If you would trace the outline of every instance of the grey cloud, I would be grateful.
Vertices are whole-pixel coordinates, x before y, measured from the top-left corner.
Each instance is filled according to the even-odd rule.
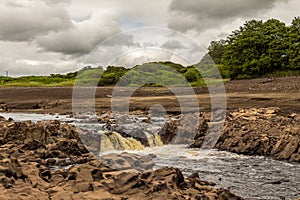
[[[108,38],[108,40],[104,41],[103,41],[102,45],[107,46],[135,46],[139,47],[141,45],[138,43],[134,42],[133,36],[129,34],[124,33],[120,33],[120,35],[112,35],[112,38]]]
[[[266,12],[265,11],[273,8],[277,2],[284,2],[289,0],[250,0],[252,1],[244,0],[221,0],[223,1],[215,0],[188,0],[184,1],[178,0],[173,0],[169,7],[170,15],[168,22],[168,26],[173,29],[185,32],[192,29],[196,29],[198,31],[202,31],[211,28],[215,28],[225,23],[237,18],[244,18],[262,15]]]
[[[66,4],[71,2],[71,0],[43,0],[48,4]]]
[[[0,2],[0,28],[0,40],[7,41],[26,41],[34,39],[38,35],[44,34],[50,31],[58,31],[68,29],[72,27],[72,23],[67,11],[62,4],[48,4],[45,2],[40,0],[38,1],[31,1],[27,0],[21,1],[10,1],[6,0]]]
[[[185,48],[184,45],[177,40],[168,40],[168,41],[164,43],[161,47],[167,49],[180,49]]]
[[[59,52],[64,54],[71,55],[80,55],[88,53],[95,48],[98,44],[104,40],[120,31],[119,27],[116,21],[110,18],[105,18],[102,16],[94,15],[90,18],[82,22],[76,23],[72,29],[64,30],[56,32],[51,32],[47,35],[39,36],[36,39],[37,44],[45,51]]]

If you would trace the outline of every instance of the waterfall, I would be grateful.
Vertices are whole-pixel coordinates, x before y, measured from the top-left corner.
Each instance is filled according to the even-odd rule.
[[[145,134],[146,136],[150,147],[161,146],[163,146],[163,142],[162,142],[160,137],[157,133],[153,134],[150,134],[145,132]]]
[[[119,133],[115,132],[104,131],[101,136],[101,144],[100,151],[117,150],[140,150],[144,149],[144,147],[140,142],[133,138],[126,138],[122,137]]]

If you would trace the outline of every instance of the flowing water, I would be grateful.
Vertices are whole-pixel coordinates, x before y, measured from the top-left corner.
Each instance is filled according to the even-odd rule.
[[[185,176],[187,176],[194,172],[199,173],[200,178],[204,180],[215,182],[217,187],[227,188],[246,199],[293,199],[300,198],[300,164],[274,160],[269,158],[253,156],[244,156],[222,151],[212,150],[207,150],[189,149],[182,145],[169,145],[161,146],[159,139],[155,136],[149,136],[148,140],[152,141],[150,147],[144,148],[138,141],[128,138],[122,138],[120,134],[115,133],[110,135],[106,135],[106,140],[101,140],[102,150],[100,154],[119,153],[126,151],[143,155],[155,154],[157,156],[154,160],[156,169],[163,166],[172,166],[180,168]],[[64,122],[73,124],[102,134],[106,131],[99,131],[104,124],[87,124],[77,119],[71,117],[58,115],[27,114],[13,113],[0,113],[3,116],[7,118],[10,117],[17,121],[30,120],[34,121],[45,120],[60,120]],[[119,149],[128,149],[126,150],[117,150]]]

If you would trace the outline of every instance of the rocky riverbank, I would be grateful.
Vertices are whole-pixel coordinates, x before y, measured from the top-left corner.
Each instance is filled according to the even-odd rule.
[[[280,108],[251,108],[249,109],[241,109],[228,113],[226,119],[224,128],[220,137],[217,142],[216,147],[220,150],[224,150],[236,153],[248,155],[270,156],[276,159],[286,160],[294,162],[300,162],[300,115],[295,113],[285,114],[281,113]],[[196,135],[195,140],[190,146],[200,148],[202,144],[205,135],[201,132]]]
[[[78,135],[79,131],[76,127],[61,123],[58,121],[51,121],[34,123],[29,121],[21,122],[15,122],[11,119],[0,118],[0,191],[1,189],[0,199],[114,199],[186,199],[190,198],[195,199],[242,199],[225,189],[214,188],[213,183],[201,180],[197,174],[193,174],[187,178],[184,178],[180,170],[172,167],[165,167],[160,169],[147,171],[142,173],[134,170],[129,171],[127,170],[117,171],[107,166],[88,151],[82,143]]]

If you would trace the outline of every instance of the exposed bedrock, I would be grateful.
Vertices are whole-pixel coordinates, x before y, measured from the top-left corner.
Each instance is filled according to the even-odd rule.
[[[185,179],[180,170],[172,167],[165,167],[160,169],[141,172],[134,170],[121,170],[117,171],[106,165],[92,154],[88,152],[82,143],[78,135],[79,130],[72,126],[55,121],[34,123],[30,122],[17,122],[0,118],[0,191],[1,189],[0,199],[50,199],[54,200],[63,199],[217,199],[221,200],[230,199],[242,199],[228,190],[220,188],[214,188],[213,183],[201,180],[196,173]],[[145,160],[141,164],[151,166],[150,157],[149,160]],[[124,157],[130,158],[127,153]]]
[[[230,151],[236,153],[250,155],[254,155],[269,156],[278,159],[300,162],[300,118],[299,114],[294,113],[287,115],[280,114],[280,108],[253,108],[249,109],[240,109],[227,114],[225,124],[222,133],[217,142],[216,149]],[[200,148],[204,138],[203,136],[199,138],[195,137],[195,141],[189,147]]]

